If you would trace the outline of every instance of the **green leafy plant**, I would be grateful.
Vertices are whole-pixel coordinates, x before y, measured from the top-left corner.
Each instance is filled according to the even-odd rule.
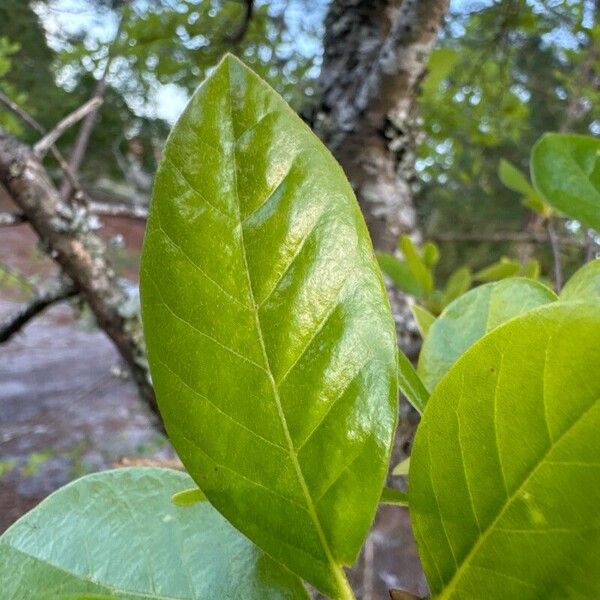
[[[540,264],[535,258],[523,264],[506,257],[473,273],[469,267],[460,267],[451,273],[444,286],[437,286],[435,280],[435,267],[440,258],[439,248],[432,242],[427,242],[419,249],[408,236],[401,236],[398,246],[404,258],[387,253],[378,253],[378,261],[381,269],[400,290],[415,297],[418,303],[411,307],[417,325],[424,337],[433,321],[449,304],[469,290],[473,284],[480,284],[512,277],[523,277],[536,280],[540,277]]]
[[[171,439],[189,474],[154,468],[111,471],[82,478],[52,495],[0,537],[0,587],[3,600],[90,599],[221,600],[225,598],[307,598],[306,581],[333,599],[354,599],[344,568],[354,563],[379,503],[408,506],[432,597],[447,599],[597,598],[600,594],[599,428],[600,424],[600,310],[597,260],[574,275],[559,298],[539,282],[517,277],[489,283],[454,298],[436,319],[421,318],[428,331],[417,371],[397,349],[394,324],[368,234],[349,184],[327,150],[275,92],[238,60],[227,56],[198,90],[169,138],[158,172],[144,246],[141,275],[141,300],[148,353],[159,406]],[[411,457],[393,471],[408,478],[409,494],[384,486],[396,422],[398,386],[422,414]],[[422,291],[431,294],[437,252],[431,244],[420,250],[403,240],[404,263]],[[413,597],[395,589],[392,598]]]

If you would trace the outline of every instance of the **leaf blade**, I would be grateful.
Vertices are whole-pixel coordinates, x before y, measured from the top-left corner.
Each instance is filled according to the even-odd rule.
[[[589,262],[576,271],[566,283],[560,293],[559,298],[562,301],[578,300],[587,301],[592,301],[595,299],[600,299],[600,258]]]
[[[595,229],[600,231],[600,140],[590,136],[570,134],[547,133],[533,146],[531,157],[531,174],[534,187],[550,205],[569,216],[582,222]]]
[[[474,343],[493,328],[525,311],[556,300],[555,293],[538,282],[521,278],[510,278],[486,284],[471,290],[448,305],[432,325],[428,335],[423,344],[419,358],[417,372],[427,390],[432,390],[455,361]]]
[[[189,476],[177,471],[159,468],[136,467],[115,470],[86,476],[58,490],[16,523],[0,537],[0,575],[4,599],[9,600],[26,600],[32,598],[101,598],[124,600],[147,598],[189,600],[218,600],[241,592],[248,598],[309,598],[298,578],[267,557],[234,529],[206,502],[183,508],[175,507],[169,499],[174,492],[193,483]],[[233,553],[239,560],[237,566],[229,560]],[[88,541],[91,531],[95,537],[95,544]]]
[[[214,506],[260,547],[331,596],[347,593],[342,566],[354,560],[373,517],[385,475],[396,416],[396,358],[395,331],[384,288],[356,200],[338,165],[316,137],[269,87],[234,58],[227,58],[201,87],[171,135],[157,179],[143,255],[141,279],[142,313],[151,369],[166,426],[184,464]],[[179,194],[173,192],[174,171],[164,165],[182,161]],[[189,155],[204,162],[204,170],[186,161]],[[355,423],[351,436],[346,426]]]
[[[583,575],[597,573],[600,520],[596,509],[600,496],[597,480],[600,443],[595,432],[600,424],[600,380],[594,367],[600,359],[600,307],[594,304],[557,302],[526,313],[491,332],[470,349],[454,366],[433,393],[417,434],[411,457],[409,498],[414,529],[433,596],[442,599],[476,596],[492,600],[510,597],[529,599],[541,597],[594,597],[600,593],[600,577]],[[569,489],[569,503],[564,502],[563,490]],[[527,439],[527,444],[515,444],[516,439]],[[581,385],[581,377],[587,377],[587,385]]]

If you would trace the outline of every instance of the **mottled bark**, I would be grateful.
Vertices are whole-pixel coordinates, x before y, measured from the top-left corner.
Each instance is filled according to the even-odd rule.
[[[320,78],[321,103],[314,119],[314,128],[332,151],[345,170],[357,194],[376,248],[391,251],[395,249],[398,236],[403,233],[416,234],[417,230],[411,191],[414,174],[415,149],[419,142],[420,132],[416,95],[441,23],[448,8],[448,0],[332,0],[326,21],[324,61]]]
[[[70,204],[63,201],[32,149],[0,130],[0,180],[15,202],[49,254],[60,266],[63,273],[72,281],[74,289],[89,306],[98,324],[111,339],[128,366],[143,399],[158,417],[158,412],[145,355],[138,315],[124,313],[124,308],[128,303],[128,299],[106,257],[106,246],[94,233],[90,214],[84,205]]]

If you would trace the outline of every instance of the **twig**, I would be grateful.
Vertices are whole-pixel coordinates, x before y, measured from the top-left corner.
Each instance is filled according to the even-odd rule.
[[[71,173],[76,174],[79,170],[85,156],[90,138],[96,122],[98,112],[96,108],[88,113],[85,117],[78,132],[68,164],[69,169]],[[113,41],[109,44],[107,57],[101,77],[97,82],[92,95],[92,99],[102,99],[106,92],[108,85],[108,77],[111,66],[113,62],[115,48],[121,34],[124,25],[125,11],[121,15]],[[70,180],[64,180],[60,188],[60,196],[62,200],[68,200],[71,195],[74,188]]]
[[[61,169],[65,177],[70,183],[73,189],[75,189],[81,199],[86,200],[87,196],[77,178],[56,146],[53,145],[49,148],[51,153]],[[6,106],[24,122],[39,133],[46,135],[46,129],[30,115],[7,96],[0,91],[0,103]]]
[[[142,206],[123,204],[118,204],[106,203],[94,201],[90,201],[88,205],[90,212],[100,216],[106,216],[123,217],[144,220],[148,217],[148,209]]]
[[[34,146],[34,152],[39,159],[43,158],[48,151],[65,132],[75,124],[91,112],[96,110],[103,103],[103,99],[99,97],[94,97],[81,106],[64,118]]]
[[[22,307],[13,315],[4,320],[0,326],[0,343],[5,343],[15,334],[23,328],[29,321],[54,304],[65,300],[77,294],[77,290],[72,283],[67,283],[34,297],[31,301]]]
[[[554,272],[555,288],[558,293],[562,287],[562,265],[561,258],[560,241],[557,235],[552,219],[549,219],[546,226],[548,239],[552,252],[553,258],[553,268]]]
[[[17,225],[24,223],[26,219],[23,213],[9,213],[3,212],[5,213],[0,213],[0,227],[10,226]]]
[[[426,237],[432,241],[453,243],[468,242],[480,242],[501,243],[508,242],[548,244],[548,237],[545,233],[523,232],[497,232],[484,234],[474,233],[442,233],[432,234]],[[585,241],[569,237],[556,237],[561,245],[581,248],[585,248]]]

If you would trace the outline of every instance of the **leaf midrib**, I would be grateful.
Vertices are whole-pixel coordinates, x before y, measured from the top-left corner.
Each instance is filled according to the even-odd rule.
[[[258,305],[255,298],[250,275],[245,244],[237,179],[237,158],[234,125],[233,106],[231,90],[232,84],[230,67],[228,67],[228,84],[227,92],[229,103],[229,109],[231,156],[233,165],[234,190],[236,197],[236,210],[240,231],[240,242],[244,269],[254,317],[257,335],[263,357],[264,367],[270,384],[287,445],[287,450],[305,499],[307,508],[326,556],[329,562],[340,592],[348,589],[348,582],[340,565],[336,562],[326,537],[301,468],[298,460],[281,401],[278,388],[271,367],[267,352],[258,311]]]
[[[458,583],[469,567],[471,562],[481,547],[485,542],[498,523],[524,487],[534,475],[552,451],[573,428],[593,409],[600,398],[596,398],[560,435],[556,440],[552,441],[546,450],[519,485],[505,501],[501,509],[495,517],[483,531],[481,535],[466,556],[448,583],[442,590],[436,600],[442,600],[450,598],[455,590]]]

